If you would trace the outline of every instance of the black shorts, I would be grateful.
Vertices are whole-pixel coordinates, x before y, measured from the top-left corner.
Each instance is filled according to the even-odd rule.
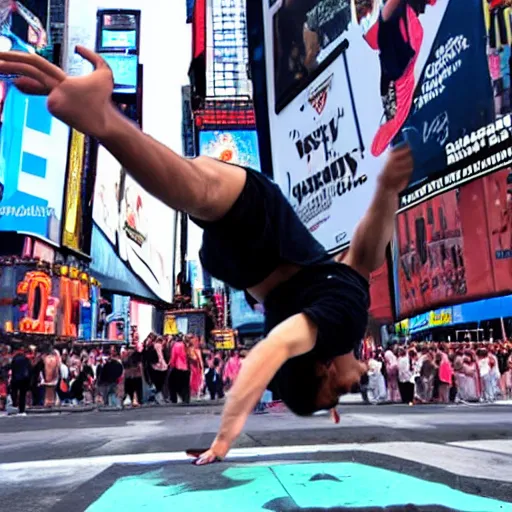
[[[318,335],[313,355],[317,361],[326,362],[338,356],[347,354],[358,347],[365,334],[368,321],[369,295],[369,283],[357,272],[345,264],[331,261],[302,269],[298,274],[272,291],[265,300],[265,332],[269,332],[277,325],[295,314],[304,313],[315,323],[318,329]]]
[[[314,265],[328,258],[326,251],[316,240],[302,223],[278,186],[260,173],[246,168],[247,178],[241,194],[227,214],[220,220],[213,222],[207,222],[192,218],[190,219],[204,229],[202,246],[200,256],[203,267],[214,277],[237,289],[247,289],[261,282],[273,272],[283,262],[294,263],[300,266]]]

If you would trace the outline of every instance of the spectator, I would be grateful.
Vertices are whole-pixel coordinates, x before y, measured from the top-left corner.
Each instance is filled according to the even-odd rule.
[[[412,369],[412,364],[409,355],[404,348],[400,348],[398,354],[399,355],[398,362],[398,382],[402,403],[412,404],[414,399],[414,377]]]
[[[123,366],[116,356],[111,354],[104,364],[98,368],[98,375],[97,379],[98,383],[98,390],[103,400],[103,404],[106,406],[112,405],[115,407],[121,407],[117,396],[118,386],[123,374]]]
[[[172,347],[170,365],[172,369],[170,376],[169,386],[171,402],[173,403],[177,403],[179,395],[183,403],[190,403],[190,369],[187,351],[187,348],[183,340],[176,340]]]
[[[20,349],[16,351],[11,363],[11,397],[13,402],[13,406],[17,407],[20,415],[25,416],[26,414],[26,401],[27,393],[30,388],[31,362],[27,357],[24,349]]]
[[[222,377],[219,369],[220,367],[220,363],[219,359],[215,357],[214,359],[209,361],[209,366],[205,374],[205,378],[206,384],[211,400],[215,400],[217,398],[223,398],[224,394],[222,382]]]

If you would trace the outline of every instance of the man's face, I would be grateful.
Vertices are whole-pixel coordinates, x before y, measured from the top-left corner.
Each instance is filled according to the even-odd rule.
[[[322,382],[317,397],[317,406],[319,410],[331,408],[338,404],[339,397],[351,392],[352,388],[359,383],[362,376],[366,373],[368,369],[366,364],[362,363],[356,359],[353,352],[346,355],[336,357],[327,364],[317,363],[317,376],[321,378]]]

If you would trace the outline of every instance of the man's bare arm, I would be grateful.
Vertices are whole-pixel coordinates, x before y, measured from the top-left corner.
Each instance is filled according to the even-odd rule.
[[[289,359],[308,352],[312,350],[316,341],[317,331],[316,325],[304,314],[298,314],[286,320],[270,332],[266,339],[258,344],[252,349],[242,365],[241,370],[229,394],[223,411],[220,429],[210,449],[201,455],[195,463],[199,465],[211,463],[225,456],[233,443],[240,434],[249,415],[252,411],[271,380],[282,365]]]
[[[408,184],[413,168],[413,159],[409,147],[402,147],[392,151],[386,164],[378,179],[378,185],[373,199],[365,215],[357,227],[346,257],[338,256],[337,259],[352,267],[362,275],[367,278],[385,262],[386,250],[393,237],[395,225],[395,215],[399,205],[399,194]]]

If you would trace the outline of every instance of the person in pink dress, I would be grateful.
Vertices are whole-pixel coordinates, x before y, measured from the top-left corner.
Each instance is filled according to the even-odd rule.
[[[190,369],[190,392],[192,397],[199,398],[204,384],[204,367],[199,339],[197,336],[189,335],[186,338],[188,358]]]
[[[224,388],[227,392],[235,381],[240,371],[241,365],[241,359],[238,350],[234,350],[228,360],[225,366],[223,375],[224,381]]]

